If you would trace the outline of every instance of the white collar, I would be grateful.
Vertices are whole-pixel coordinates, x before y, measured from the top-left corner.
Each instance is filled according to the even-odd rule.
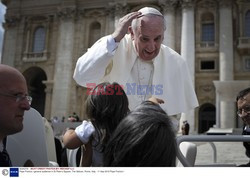
[[[250,132],[250,128],[247,124],[244,128],[244,131],[249,132]]]

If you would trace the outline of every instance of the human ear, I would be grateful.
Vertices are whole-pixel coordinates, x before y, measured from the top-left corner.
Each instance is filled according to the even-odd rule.
[[[129,26],[128,30],[131,35],[131,39],[134,40],[134,34],[133,30],[131,26]]]

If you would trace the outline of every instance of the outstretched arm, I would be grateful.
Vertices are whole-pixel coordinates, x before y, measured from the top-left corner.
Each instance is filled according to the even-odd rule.
[[[99,83],[104,76],[107,67],[110,63],[112,58],[113,57],[118,46],[118,44],[128,31],[128,28],[131,24],[132,20],[138,17],[141,13],[139,12],[133,12],[131,13],[126,15],[119,20],[119,24],[115,30],[111,35],[104,37],[99,40],[90,48],[88,50],[85,54],[78,59],[75,69],[73,78],[74,78],[77,83],[82,86],[87,87],[88,83]]]

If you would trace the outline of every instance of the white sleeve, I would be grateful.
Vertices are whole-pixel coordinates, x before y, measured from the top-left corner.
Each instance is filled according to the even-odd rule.
[[[116,50],[119,43],[116,43],[112,36],[111,35],[103,37],[99,40],[90,48],[88,50],[84,55],[79,58],[76,64],[76,65],[73,77],[76,82],[80,85],[86,87],[87,87],[87,83],[97,83],[104,77],[106,68],[110,62]]]
[[[80,126],[76,127],[75,132],[78,137],[84,144],[88,143],[89,139],[91,136],[95,131],[95,129],[91,122],[84,120]]]

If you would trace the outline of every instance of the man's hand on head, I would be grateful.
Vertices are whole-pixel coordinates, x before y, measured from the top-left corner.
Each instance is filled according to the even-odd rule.
[[[131,24],[132,20],[138,17],[141,13],[142,12],[134,12],[130,13],[121,18],[118,23],[117,27],[113,33],[112,36],[114,38],[115,42],[120,42],[122,38],[126,35],[128,31],[128,27],[132,25]]]

